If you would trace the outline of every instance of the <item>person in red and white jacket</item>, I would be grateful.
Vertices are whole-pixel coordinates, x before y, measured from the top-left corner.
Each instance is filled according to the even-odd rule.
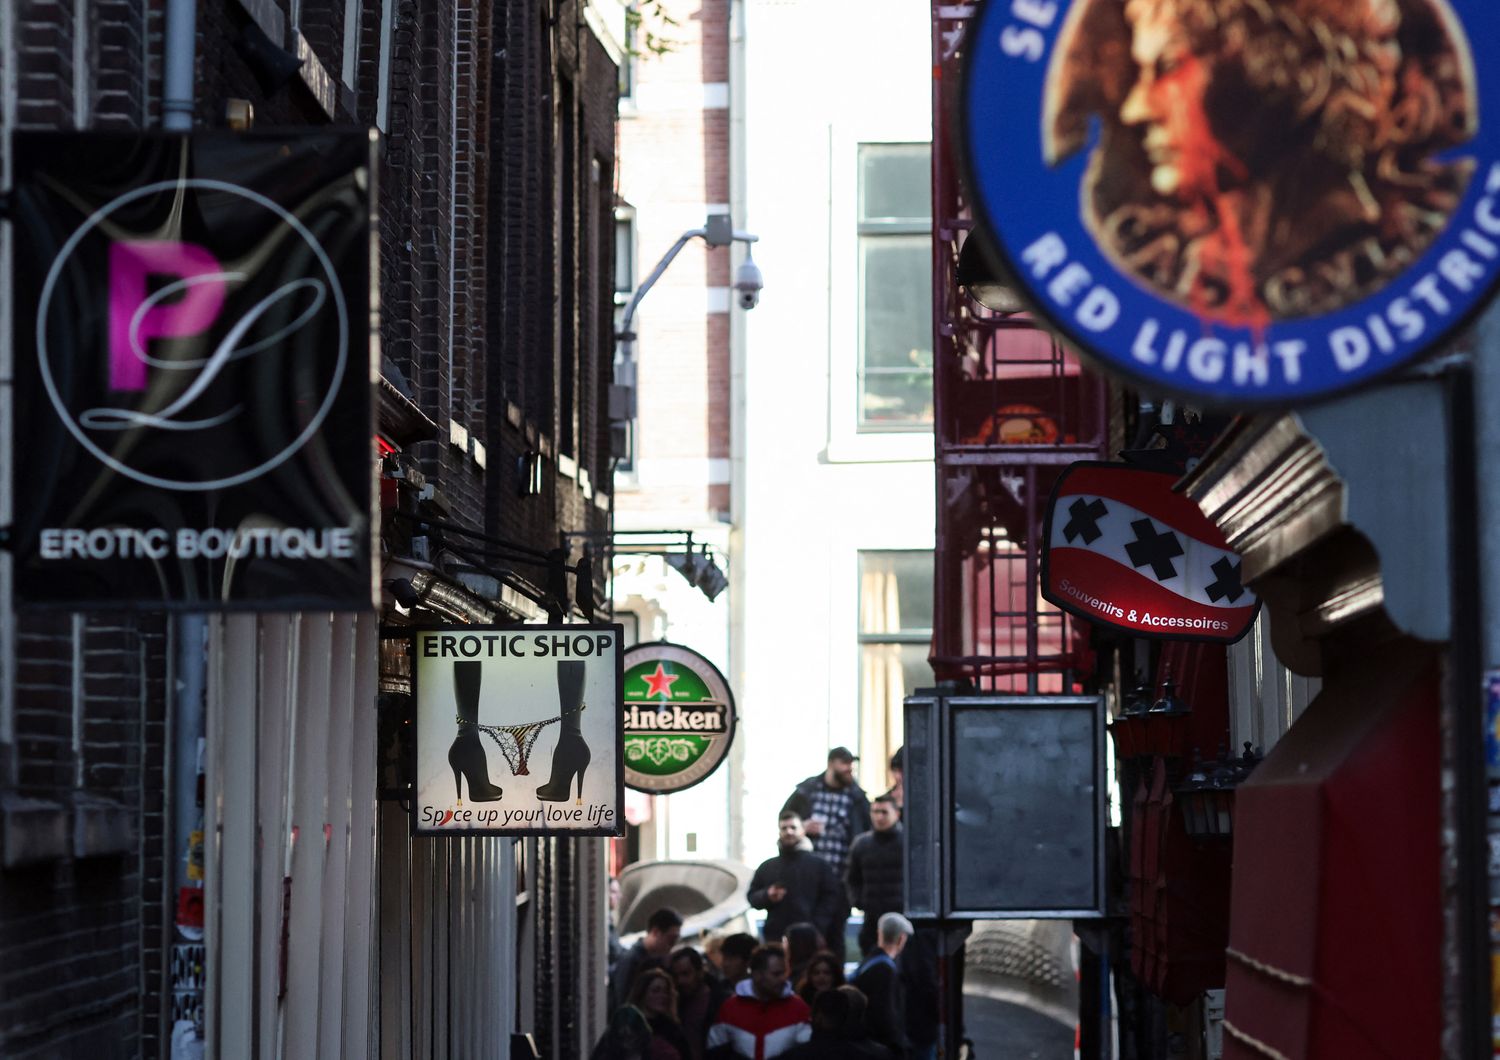
[[[811,1037],[810,1011],[806,1003],[796,995],[787,979],[787,967],[784,952],[777,946],[761,946],[753,952],[750,962],[750,978],[738,984],[733,995],[725,999],[709,1032],[707,1057],[711,1060],[770,1060],[787,1052]]]

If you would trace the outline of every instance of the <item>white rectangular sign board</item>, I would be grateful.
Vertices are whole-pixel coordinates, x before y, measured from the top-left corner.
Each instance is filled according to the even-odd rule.
[[[621,685],[622,629],[617,625],[551,625],[514,627],[475,626],[427,627],[413,631],[413,666],[416,713],[416,783],[412,825],[414,835],[460,834],[617,836],[622,833],[623,796]]]

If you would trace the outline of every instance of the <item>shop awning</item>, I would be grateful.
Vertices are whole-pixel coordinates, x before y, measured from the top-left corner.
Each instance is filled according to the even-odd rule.
[[[1441,951],[1439,717],[1441,670],[1431,650],[1384,646],[1325,674],[1324,690],[1237,793],[1224,1054],[1227,1060],[1326,1060],[1338,1057],[1415,1060],[1439,1056]]]

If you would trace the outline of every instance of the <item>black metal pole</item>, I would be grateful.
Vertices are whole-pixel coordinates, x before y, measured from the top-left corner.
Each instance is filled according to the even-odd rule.
[[[1449,425],[1450,581],[1452,588],[1452,619],[1447,692],[1451,725],[1444,735],[1454,780],[1450,820],[1455,830],[1457,868],[1453,938],[1458,975],[1459,1056],[1473,1060],[1488,1060],[1493,1054],[1491,1039],[1492,1004],[1490,974],[1487,785],[1484,731],[1486,722],[1482,690],[1481,638],[1484,618],[1481,579],[1475,576],[1481,560],[1475,444],[1474,378],[1466,363],[1445,373]]]
[[[940,1031],[938,1056],[944,1060],[953,1060],[959,1056],[964,1036],[963,991],[964,967],[964,944],[971,930],[970,923],[939,919],[937,923],[938,949],[937,958]]]

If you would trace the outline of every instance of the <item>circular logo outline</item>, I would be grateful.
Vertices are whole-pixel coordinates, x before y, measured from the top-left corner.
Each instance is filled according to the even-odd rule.
[[[621,664],[622,684],[624,675],[636,664],[655,661],[675,663],[689,669],[704,683],[711,695],[720,696],[726,707],[726,731],[722,734],[711,734],[711,740],[721,744],[723,749],[716,757],[712,757],[713,741],[707,752],[680,772],[659,778],[652,778],[631,768],[627,762],[624,766],[624,784],[633,790],[652,795],[666,795],[689,789],[706,780],[725,762],[732,747],[737,728],[737,712],[732,692],[725,677],[712,662],[695,650],[672,642],[654,641],[633,645],[622,653]],[[641,778],[660,781],[671,786],[650,786],[640,782]],[[622,731],[621,750],[623,759],[624,746],[633,734]],[[622,714],[626,702],[621,688]]]
[[[1330,400],[1383,380],[1450,345],[1487,308],[1500,290],[1500,258],[1485,262],[1486,276],[1461,298],[1445,286],[1453,311],[1445,313],[1421,307],[1429,326],[1389,355],[1373,347],[1360,368],[1345,373],[1334,363],[1327,339],[1336,328],[1360,325],[1409,293],[1413,283],[1438,274],[1438,262],[1450,251],[1461,249],[1477,206],[1488,197],[1486,182],[1500,177],[1500,126],[1493,131],[1483,117],[1500,109],[1500,92],[1471,61],[1480,120],[1471,138],[1450,153],[1462,152],[1476,161],[1467,187],[1442,227],[1413,262],[1370,294],[1327,313],[1270,322],[1260,342],[1280,341],[1278,330],[1306,331],[1323,343],[1306,342],[1304,365],[1318,364],[1318,372],[1301,371],[1302,379],[1259,388],[1233,382],[1228,364],[1235,343],[1255,341],[1252,328],[1194,317],[1119,269],[1094,239],[1083,218],[1084,172],[1099,135],[1095,128],[1088,148],[1052,167],[1043,160],[1043,101],[1055,51],[1071,16],[1092,0],[1068,0],[1048,27],[1035,27],[1045,41],[1039,61],[1029,62],[1002,53],[1000,27],[1011,5],[984,0],[966,28],[960,68],[954,156],[976,221],[994,236],[986,245],[1039,321],[1100,368],[1160,395],[1231,409],[1280,409]],[[995,208],[996,191],[1040,188],[1043,193],[1012,196],[1027,203],[1008,212],[1030,214],[1035,231],[1064,231],[1070,261],[1082,261],[1094,279],[1120,298],[1122,312],[1112,327],[1127,333],[1103,341],[1074,324],[1067,310],[1054,304],[1022,265],[1018,251],[1033,241],[995,222],[1008,211]],[[1212,384],[1195,381],[1180,362],[1168,374],[1131,356],[1132,335],[1147,316],[1172,321],[1158,331],[1161,337],[1180,327],[1225,341],[1225,370]],[[1443,0],[1472,61],[1472,42],[1500,32],[1500,11],[1483,10],[1476,16],[1467,0]],[[976,145],[974,131],[981,118],[1008,111],[1011,120],[981,131]],[[1018,158],[1033,154],[1035,158],[1006,171]],[[985,107],[975,102],[980,91],[993,103]],[[1150,313],[1131,312],[1144,303]],[[1065,200],[1073,213],[1056,208]]]
[[[302,449],[318,431],[338,397],[349,357],[347,306],[335,267],[318,241],[296,216],[269,198],[242,186],[207,178],[182,178],[156,182],[131,190],[95,210],[67,240],[52,261],[38,301],[36,325],[37,362],[48,397],[66,428],[87,451],[113,470],[143,484],[180,492],[201,492],[232,487],[253,480],[275,469]],[[301,433],[276,455],[243,472],[215,480],[193,483],[168,479],[137,470],[111,456],[84,434],[59,394],[49,366],[50,354],[47,348],[47,319],[54,290],[66,263],[83,238],[119,208],[142,197],[166,190],[204,189],[238,195],[274,213],[309,245],[329,279],[337,314],[339,337],[335,368],[324,400]]]

